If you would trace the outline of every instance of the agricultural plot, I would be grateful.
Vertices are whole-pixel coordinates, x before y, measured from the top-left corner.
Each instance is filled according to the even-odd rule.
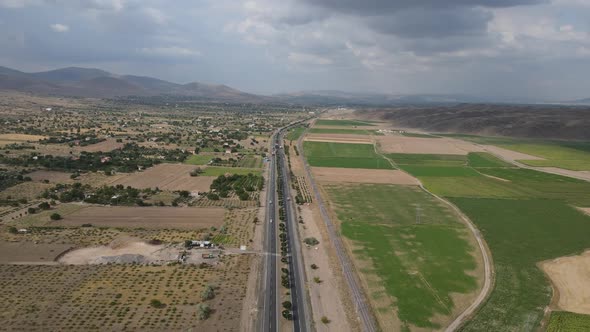
[[[514,167],[513,165],[506,162],[488,153],[484,152],[475,152],[467,154],[469,166],[476,168],[503,167]]]
[[[117,149],[122,148],[125,144],[121,142],[117,142],[115,138],[110,138],[98,143],[92,144],[85,146],[76,147],[75,151],[76,150],[79,154],[80,151],[91,152],[108,152]]]
[[[98,265],[74,266],[12,265],[0,265],[0,319],[3,325],[2,329],[27,331],[66,330],[82,331],[95,330],[131,330],[176,331],[190,329],[212,331],[234,331],[240,329],[240,313],[245,296],[251,256],[226,256],[217,267],[200,268],[194,265],[182,266]],[[213,311],[207,320],[198,320],[199,303],[207,303]],[[201,300],[201,292],[208,284],[215,285],[215,298],[205,301]],[[15,274],[20,277],[17,283],[14,279]]]
[[[351,241],[355,261],[363,275],[383,330],[407,330],[414,328],[438,329],[444,326],[455,312],[463,307],[478,288],[478,279],[473,276],[477,266],[474,246],[470,241],[466,227],[450,209],[430,195],[416,187],[387,185],[331,185],[325,186],[341,225],[342,234]],[[396,321],[390,321],[396,315]]]
[[[31,142],[37,142],[42,139],[46,139],[46,136],[37,135],[19,134],[14,133],[12,134],[0,134],[0,146],[17,143],[17,144]]]
[[[184,162],[185,164],[196,165],[205,165],[209,163],[209,162],[215,157],[211,155],[199,154],[194,154],[196,155],[192,155],[185,160]]]
[[[427,134],[420,133],[404,132],[401,134],[406,137],[410,137],[425,138],[441,138],[439,137]]]
[[[362,121],[352,120],[336,120],[320,119],[315,122],[316,127],[317,126],[339,126],[346,127],[367,126],[374,126],[374,124],[372,123]]]
[[[428,138],[420,137],[408,137],[400,135],[386,135],[382,136],[376,136],[377,141],[381,150],[385,153],[410,154],[432,154],[465,155],[471,152],[483,152],[483,148],[478,146],[473,143],[450,138],[438,138],[432,137]]]
[[[304,152],[309,164],[318,167],[336,167],[353,168],[376,169],[393,169],[393,166],[384,158],[375,152],[373,145],[369,144],[332,143],[326,142],[310,142],[306,141],[304,144]]]
[[[213,226],[218,227],[223,223],[224,210],[219,208],[185,208],[163,207],[121,207],[115,206],[111,207],[91,206],[79,210],[67,216],[61,220],[53,222],[54,226],[80,226],[86,224],[90,224],[99,227],[164,228],[179,229],[195,229],[208,228]]]
[[[557,311],[551,312],[551,314],[549,323],[547,327],[547,332],[582,332],[590,330],[590,316],[586,315],[579,314],[567,312]]]
[[[190,176],[190,172],[194,170],[196,166],[181,164],[160,164],[153,167],[149,168],[142,172],[135,172],[113,182],[113,185],[122,184],[120,185],[129,186],[140,189],[149,188],[158,188],[162,190],[168,190],[172,191],[181,190],[205,192],[209,190],[209,187],[215,178],[204,173],[195,177]]]
[[[337,128],[313,128],[308,131],[311,134],[343,134],[364,135],[368,135],[375,134],[376,132],[372,130],[353,129]]]
[[[417,165],[440,166],[462,166],[466,164],[468,160],[465,155],[459,155],[447,154],[443,155],[433,154],[411,154],[393,153],[385,155],[399,165]]]
[[[213,177],[217,177],[221,175],[232,174],[245,175],[252,174],[259,175],[262,173],[261,169],[256,168],[252,168],[222,167],[211,166],[204,169],[204,171],[200,176]]]
[[[314,176],[320,183],[374,183],[406,185],[419,185],[418,181],[413,177],[399,170],[387,170],[365,169],[340,168],[324,167],[313,167],[312,170]]]
[[[291,141],[295,141],[299,139],[300,136],[304,133],[306,128],[304,127],[299,126],[289,130],[288,134],[286,135],[286,139]]]
[[[305,139],[305,141],[326,142],[342,143],[361,144],[373,144],[371,137],[367,135],[345,134],[323,134],[308,134]]]
[[[250,168],[262,168],[262,157],[258,155],[245,155],[238,161],[237,166],[237,167]]]

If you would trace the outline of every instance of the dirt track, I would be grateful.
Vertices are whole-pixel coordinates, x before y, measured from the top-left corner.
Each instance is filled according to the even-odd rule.
[[[114,182],[113,185],[120,184],[140,189],[149,188],[156,188],[173,191],[178,190],[183,190],[204,192],[209,191],[211,184],[216,177],[203,176],[191,177],[189,173],[199,166],[180,164],[159,164],[144,171],[130,174]]]
[[[70,215],[59,221],[53,223],[57,225],[68,226],[79,226],[83,224],[91,224],[98,227],[104,226],[113,227],[134,227],[157,228],[182,229],[195,229],[208,228],[212,226],[218,227],[223,224],[224,208],[185,208],[163,207],[113,207],[91,206],[82,209]]]
[[[323,167],[312,167],[312,171],[316,179],[320,182],[359,183],[380,183],[387,184],[410,185],[419,185],[419,182],[413,177],[399,170],[384,170],[362,169],[337,168]]]
[[[590,251],[586,251],[582,255],[563,257],[544,262],[540,264],[542,268],[550,278],[553,284],[558,289],[554,292],[554,296],[558,296],[557,303],[557,309],[584,314],[590,314],[590,303],[588,300],[590,297]]]

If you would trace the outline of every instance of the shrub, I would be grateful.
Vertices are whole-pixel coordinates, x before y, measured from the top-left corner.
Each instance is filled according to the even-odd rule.
[[[321,322],[324,324],[329,324],[331,322],[326,316],[322,316],[321,318]]]
[[[282,304],[283,308],[285,308],[287,310],[291,310],[292,308],[292,303],[289,301],[284,301]]]
[[[11,225],[8,229],[9,233],[14,234],[18,233],[18,231],[16,227],[12,226]]]
[[[200,303],[197,307],[198,317],[199,320],[203,320],[208,319],[211,313],[211,309],[208,304],[204,303]]]
[[[52,215],[51,213],[50,219],[55,221],[58,220],[62,219],[61,215],[58,213],[53,213]]]
[[[36,208],[30,207],[27,209],[27,211],[29,214],[33,214],[37,212]]]
[[[164,305],[160,300],[156,299],[152,299],[150,302],[150,306],[151,306],[155,308],[161,308],[165,307],[165,303]]]
[[[305,238],[303,242],[306,244],[311,246],[319,244],[319,241],[314,237],[308,237],[310,238]]]
[[[201,298],[203,301],[207,300],[212,299],[215,297],[214,288],[208,285],[202,292],[201,294]]]
[[[314,270],[318,269],[319,267],[315,264],[311,264],[311,268]]]
[[[47,210],[50,209],[50,204],[46,202],[43,202],[39,204],[38,207],[39,208],[43,210]]]

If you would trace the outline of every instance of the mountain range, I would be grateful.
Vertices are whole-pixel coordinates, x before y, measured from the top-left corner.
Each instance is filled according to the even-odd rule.
[[[414,94],[402,95],[371,93],[345,92],[330,90],[306,91],[265,96],[248,93],[223,85],[215,85],[196,82],[185,84],[179,84],[151,77],[114,74],[100,69],[71,67],[41,72],[28,73],[10,68],[0,66],[0,91],[7,90],[43,95],[73,97],[110,98],[136,96],[142,97],[165,96],[173,96],[190,100],[237,103],[274,103],[306,105],[353,106],[425,105],[449,105],[461,103],[537,103],[534,100],[478,97],[458,94]],[[590,103],[590,99],[582,99],[563,103],[577,105],[586,105]]]

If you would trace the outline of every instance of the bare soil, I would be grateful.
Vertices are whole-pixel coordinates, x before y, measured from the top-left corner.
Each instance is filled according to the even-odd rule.
[[[124,143],[118,143],[115,138],[109,138],[104,141],[98,143],[85,146],[81,147],[75,147],[77,152],[81,151],[90,152],[107,152],[120,148],[124,147]]]
[[[305,141],[325,142],[346,143],[369,144],[373,143],[370,136],[366,136],[351,134],[309,134],[305,136]]]
[[[13,199],[23,199],[32,200],[38,197],[42,194],[44,190],[49,188],[53,185],[43,183],[35,182],[24,182],[8,188],[0,192],[0,199],[8,199],[9,196]]]
[[[542,262],[540,265],[552,282],[556,290],[553,295],[559,298],[551,302],[556,303],[557,309],[584,314],[590,314],[590,251],[587,251],[582,254],[576,256],[562,257],[548,261]]]
[[[364,169],[317,167],[312,167],[312,171],[315,177],[318,181],[323,183],[328,182],[351,183],[379,183],[405,185],[419,185],[419,182],[413,177],[406,173],[399,170],[382,170]]]
[[[40,170],[27,174],[32,180],[40,182],[46,180],[52,183],[67,183],[72,181],[70,177],[71,173],[56,171],[43,170]]]
[[[17,143],[36,142],[47,137],[39,135],[35,135],[21,134],[12,133],[10,134],[0,134],[0,146],[6,145],[9,144]]]
[[[189,173],[199,166],[180,164],[159,164],[144,171],[130,174],[113,182],[113,185],[120,184],[140,189],[149,188],[156,188],[173,191],[179,190],[183,190],[203,192],[208,192],[215,177],[203,176],[191,177]]]
[[[430,138],[408,137],[399,135],[391,134],[392,135],[378,136],[375,137],[381,149],[384,153],[432,154],[448,154],[465,155],[471,152],[479,152],[484,151],[484,149],[472,143],[450,138]]]
[[[55,225],[64,226],[79,226],[83,224],[91,224],[98,227],[134,227],[157,228],[184,229],[195,229],[208,228],[213,226],[219,227],[223,224],[224,218],[224,209],[220,208],[156,207],[145,207],[89,206],[64,217],[64,219],[54,222]]]
[[[499,147],[491,145],[483,145],[484,150],[492,154],[498,155],[505,160],[512,162],[519,160],[543,160],[545,159],[535,156],[506,149]]]
[[[73,247],[73,245],[69,244],[56,243],[52,244],[43,243],[21,242],[7,242],[3,240],[0,243],[0,264],[19,264],[52,263],[56,257],[65,251]]]

